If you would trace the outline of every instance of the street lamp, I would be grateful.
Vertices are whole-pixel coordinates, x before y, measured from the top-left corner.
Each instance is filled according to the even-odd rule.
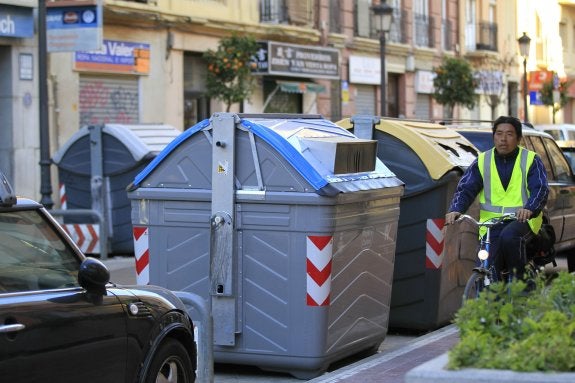
[[[392,20],[393,22],[393,8],[386,4],[385,0],[382,0],[379,5],[375,5],[371,7],[373,14],[373,18],[375,30],[379,32],[380,46],[381,69],[380,92],[381,106],[380,111],[382,116],[387,116],[386,86],[386,76],[385,57],[386,33],[390,31]]]
[[[523,58],[523,69],[524,73],[523,82],[524,111],[524,118],[525,122],[529,122],[528,113],[528,96],[527,73],[527,68],[526,70],[527,61],[528,55],[529,57],[530,43],[531,39],[527,36],[526,32],[523,32],[523,35],[517,39],[519,45],[520,53]]]

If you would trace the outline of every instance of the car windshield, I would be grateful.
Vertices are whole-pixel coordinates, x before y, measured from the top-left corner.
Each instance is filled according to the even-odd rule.
[[[17,292],[50,289],[77,286],[77,273],[80,261],[62,239],[50,223],[36,210],[0,212],[0,292]]]

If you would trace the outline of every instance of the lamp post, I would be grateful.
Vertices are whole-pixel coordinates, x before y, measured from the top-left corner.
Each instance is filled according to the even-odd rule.
[[[519,45],[520,53],[523,58],[523,69],[524,73],[523,80],[523,86],[524,108],[524,118],[525,122],[529,122],[528,113],[528,96],[527,73],[527,68],[526,70],[527,61],[528,55],[529,57],[530,43],[531,39],[527,36],[526,32],[523,32],[523,35],[517,39]]]
[[[48,97],[47,74],[47,52],[46,29],[46,2],[41,0],[38,4],[38,35],[39,89],[39,126],[40,148],[40,159],[41,183],[40,187],[41,197],[40,203],[44,205],[47,209],[52,209],[53,205],[50,166],[51,166],[50,155],[50,145],[48,113]]]
[[[380,84],[380,90],[381,94],[380,96],[381,104],[380,111],[382,116],[387,116],[386,86],[386,74],[385,57],[386,33],[390,30],[393,19],[393,8],[386,4],[385,0],[382,0],[379,5],[375,5],[371,7],[375,29],[379,32],[380,46],[381,69],[380,73],[381,77]]]

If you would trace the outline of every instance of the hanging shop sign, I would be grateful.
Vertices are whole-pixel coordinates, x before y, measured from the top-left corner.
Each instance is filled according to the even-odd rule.
[[[102,49],[95,51],[83,51],[75,52],[74,63],[75,70],[97,72],[142,74],[148,74],[150,69],[150,44],[109,40],[103,40]]]
[[[102,43],[102,7],[100,2],[93,0],[85,0],[69,1],[65,0],[56,2],[46,2],[46,43],[48,52],[67,52],[83,50],[94,50],[99,49]]]
[[[290,44],[269,41],[260,43],[260,48],[258,52],[254,57],[251,64],[253,74],[272,75],[313,78],[336,79],[340,79],[340,69],[339,50],[330,48]]]
[[[528,87],[529,91],[540,91],[543,87],[544,84],[548,82],[553,80],[553,71],[541,70],[536,71],[530,71],[529,76]]]
[[[0,5],[0,37],[29,38],[34,36],[34,24],[33,7],[25,7],[9,5]]]

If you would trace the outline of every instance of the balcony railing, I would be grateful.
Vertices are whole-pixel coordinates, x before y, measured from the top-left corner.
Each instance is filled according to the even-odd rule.
[[[465,39],[466,43],[466,49],[469,51],[483,50],[490,51],[497,51],[497,23],[483,22],[476,25],[474,24],[468,24],[466,27],[466,35]]]
[[[452,21],[447,19],[443,19],[442,22],[442,48],[445,50],[453,50],[452,26]]]
[[[394,8],[393,18],[393,22],[389,34],[389,42],[401,43],[406,44],[407,42],[407,35],[406,31],[407,19],[407,10],[399,10]]]
[[[262,0],[260,3],[260,21],[263,23],[288,23],[288,14],[286,5],[285,0]]]
[[[431,48],[435,46],[434,37],[434,19],[428,15],[424,14],[414,13],[415,33],[415,37],[414,41],[416,46],[425,47],[429,47]]]
[[[479,24],[479,33],[477,45],[477,49],[480,50],[497,51],[497,24],[488,22],[484,22]]]
[[[340,33],[342,32],[341,23],[341,14],[340,3],[339,1],[335,1],[330,3],[329,13],[330,19],[329,27],[329,31],[333,33]]]

